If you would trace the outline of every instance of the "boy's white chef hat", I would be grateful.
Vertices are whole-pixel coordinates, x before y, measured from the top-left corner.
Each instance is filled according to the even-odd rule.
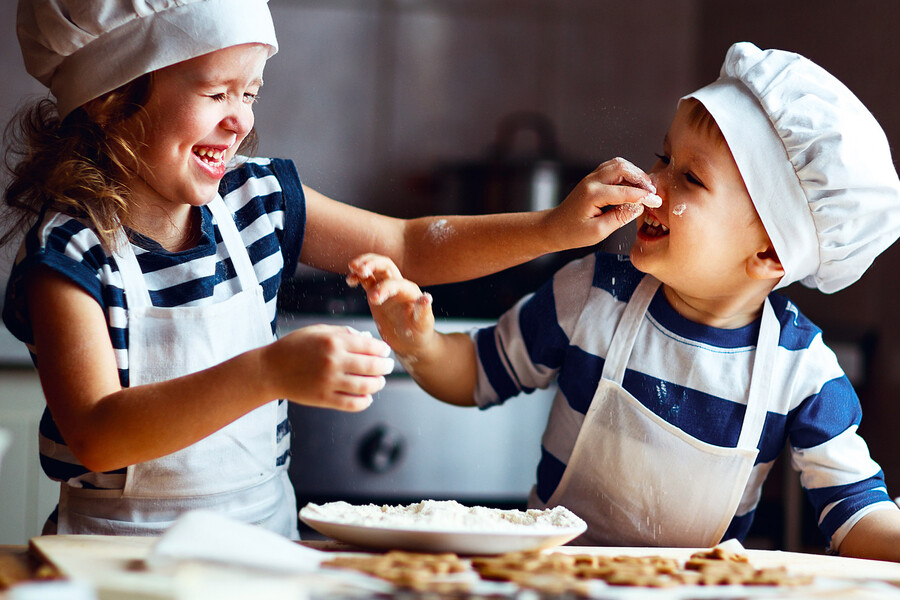
[[[717,81],[687,96],[699,100],[714,118],[726,140],[764,226],[786,271],[777,288],[798,281],[827,293],[840,290],[858,280],[878,255],[895,241],[900,233],[900,181],[894,166],[886,136],[874,117],[848,88],[822,68],[798,54],[777,50],[762,50],[748,42],[735,43],[728,52]]]
[[[270,47],[270,56],[278,50],[274,27],[266,0],[19,0],[17,16],[17,33],[27,71],[47,87],[56,98],[61,119],[83,104],[146,73],[223,48],[244,43],[263,43]]]

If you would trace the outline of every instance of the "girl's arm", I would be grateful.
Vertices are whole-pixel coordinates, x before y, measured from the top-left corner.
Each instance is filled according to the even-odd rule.
[[[365,253],[374,253],[390,257],[408,278],[421,285],[456,282],[486,275],[520,264],[547,253],[596,244],[617,229],[637,217],[642,211],[641,202],[657,206],[660,200],[651,193],[656,192],[647,175],[623,159],[614,159],[603,164],[585,178],[558,207],[542,211],[472,216],[439,216],[406,220],[384,216],[334,201],[306,186],[307,227],[300,261],[311,266],[345,274],[350,259]],[[616,205],[617,209],[603,212],[604,207]]]
[[[300,403],[350,411],[362,410],[371,403],[371,395],[384,385],[383,375],[392,370],[386,343],[353,333],[341,327],[317,326],[298,330],[263,348],[246,352],[211,368],[168,381],[123,389],[119,382],[117,366],[103,310],[90,295],[62,275],[42,267],[31,275],[27,284],[27,303],[31,316],[40,377],[49,410],[69,448],[85,467],[94,471],[107,471],[166,455],[198,441],[260,405],[277,398],[287,398]]]

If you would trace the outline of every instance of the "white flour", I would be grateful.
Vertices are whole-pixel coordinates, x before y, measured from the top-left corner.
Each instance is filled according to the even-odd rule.
[[[454,501],[425,500],[408,506],[373,505],[352,505],[342,501],[320,505],[309,503],[302,511],[304,516],[336,523],[359,526],[438,531],[471,532],[508,532],[529,533],[539,530],[566,529],[584,526],[584,522],[572,512],[561,506],[543,510],[531,509],[525,511],[496,509],[477,506],[469,507]]]
[[[442,218],[431,223],[428,228],[428,233],[438,242],[444,242],[453,234],[453,227],[449,224],[447,220]]]

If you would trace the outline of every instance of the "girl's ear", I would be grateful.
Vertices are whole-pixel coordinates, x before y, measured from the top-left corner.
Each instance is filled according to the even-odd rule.
[[[770,242],[767,248],[752,255],[747,262],[747,273],[753,279],[780,279],[784,276],[785,272],[781,262]]]

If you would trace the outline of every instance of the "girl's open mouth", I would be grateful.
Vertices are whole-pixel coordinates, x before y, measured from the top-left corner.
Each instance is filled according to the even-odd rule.
[[[639,232],[643,237],[654,238],[662,237],[669,234],[669,228],[661,223],[654,217],[646,212],[644,214],[642,223],[639,229]]]
[[[225,159],[226,149],[196,146],[192,148],[193,154],[204,167],[216,176],[221,176],[225,170]]]

